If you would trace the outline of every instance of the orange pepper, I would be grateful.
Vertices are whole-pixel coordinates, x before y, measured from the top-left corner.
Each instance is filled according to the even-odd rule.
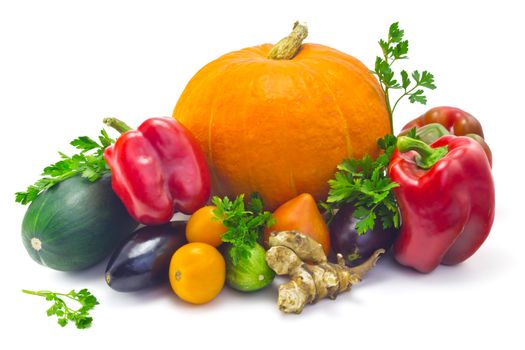
[[[276,209],[273,213],[276,223],[269,228],[265,228],[264,235],[264,242],[268,246],[268,240],[271,232],[275,231],[292,230],[298,231],[312,238],[323,246],[324,253],[328,255],[331,247],[330,242],[330,237],[328,228],[318,208],[315,200],[311,194],[304,193],[286,202]]]

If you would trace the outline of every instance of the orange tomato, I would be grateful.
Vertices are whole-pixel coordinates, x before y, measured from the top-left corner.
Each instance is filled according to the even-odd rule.
[[[330,248],[330,237],[328,228],[321,214],[318,209],[316,202],[312,195],[304,193],[286,202],[275,210],[273,213],[276,223],[269,228],[265,228],[264,237],[264,242],[268,245],[268,240],[271,232],[275,231],[290,230],[296,230],[309,236],[322,245],[324,252],[328,255]]]
[[[169,278],[171,286],[175,294],[182,299],[187,302],[195,304],[203,304],[208,302],[215,298],[221,291],[225,283],[226,269],[225,260],[218,250],[212,246],[205,243],[195,242],[184,245],[175,252],[171,259],[169,270]]]
[[[205,206],[196,211],[190,218],[186,227],[186,238],[188,242],[201,242],[209,244],[217,248],[222,242],[221,237],[228,229],[223,225],[221,221],[215,220],[215,216],[213,212],[216,208],[215,206]]]

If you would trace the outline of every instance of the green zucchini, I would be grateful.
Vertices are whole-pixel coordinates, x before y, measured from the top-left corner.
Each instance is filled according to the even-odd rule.
[[[22,224],[22,238],[24,246],[31,257],[38,263],[56,270],[67,271],[83,270],[103,260],[124,240],[131,235],[138,223],[133,220],[119,199],[113,192],[111,186],[111,176],[107,174],[95,182],[91,182],[79,176],[75,176],[63,181],[42,193],[32,202],[27,211]]]

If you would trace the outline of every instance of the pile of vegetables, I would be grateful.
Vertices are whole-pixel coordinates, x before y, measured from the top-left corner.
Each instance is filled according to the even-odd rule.
[[[360,281],[389,249],[399,263],[426,274],[441,264],[456,265],[473,255],[489,235],[494,217],[494,186],[491,169],[492,155],[478,119],[457,107],[435,107],[407,124],[396,138],[393,128],[393,113],[405,96],[412,103],[426,104],[425,90],[436,89],[433,75],[427,71],[393,71],[396,62],[407,58],[409,45],[397,22],[390,26],[387,38],[379,41],[381,55],[377,57],[372,71],[353,57],[323,45],[302,43],[308,32],[306,25],[296,22],[290,35],[273,45],[268,44],[229,53],[206,65],[190,81],[181,96],[171,118],[149,118],[136,129],[113,117],[102,122],[122,134],[114,141],[104,129],[96,141],[84,135],[70,142],[79,152],[72,157],[60,152],[60,161],[45,168],[40,179],[24,192],[16,192],[16,202],[30,204],[22,224],[22,241],[30,256],[38,263],[60,271],[79,271],[109,258],[104,278],[108,286],[118,292],[130,292],[167,284],[180,299],[193,304],[205,304],[218,296],[225,285],[244,293],[255,292],[269,286],[277,275],[289,275],[290,281],[278,287],[278,308],[284,312],[300,313],[306,305],[323,298],[334,298]],[[88,312],[100,302],[86,289],[65,293],[23,290],[53,302],[46,314],[57,316],[61,327],[71,321],[79,328],[88,328],[93,321]],[[188,221],[170,221],[177,211],[189,215]],[[66,298],[81,304],[79,309],[67,307]]]

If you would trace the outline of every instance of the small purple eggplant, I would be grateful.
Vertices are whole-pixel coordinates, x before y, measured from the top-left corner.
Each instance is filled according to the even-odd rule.
[[[157,284],[167,280],[170,261],[173,254],[178,248],[187,243],[185,236],[185,231],[186,223],[182,221],[175,221],[164,225],[154,226],[146,226],[137,230],[127,242],[114,252],[109,261],[106,270],[105,277],[107,283],[112,289],[123,292],[128,292],[140,290]]]
[[[351,204],[347,204],[340,208],[334,217],[329,226],[331,242],[334,253],[341,253],[349,266],[355,266],[360,264],[367,260],[377,249],[389,249],[397,236],[398,230],[394,228],[384,229],[379,219],[376,220],[373,230],[366,231],[363,235],[359,235],[355,227],[358,219],[353,216],[354,208]]]

